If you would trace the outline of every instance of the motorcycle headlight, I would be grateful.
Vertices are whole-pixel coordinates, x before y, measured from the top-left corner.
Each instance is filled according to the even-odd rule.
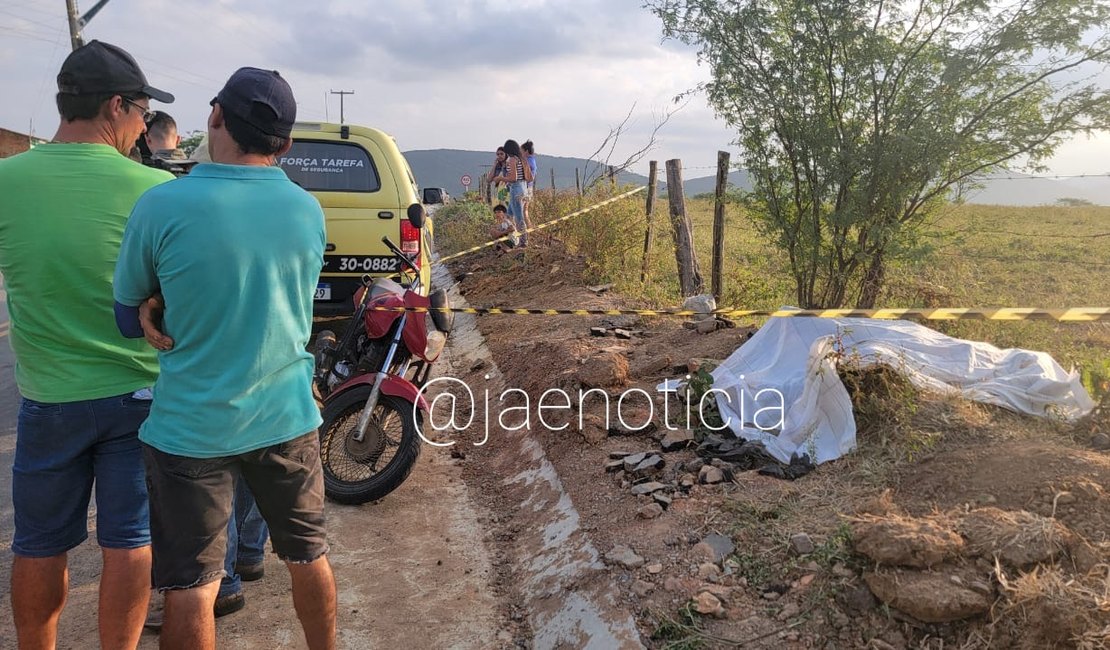
[[[433,361],[438,358],[445,346],[447,341],[447,337],[444,333],[434,330],[427,333],[427,341],[423,356],[426,361]]]

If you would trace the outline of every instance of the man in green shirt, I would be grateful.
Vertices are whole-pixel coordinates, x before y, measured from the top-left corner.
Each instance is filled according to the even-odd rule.
[[[70,54],[59,70],[57,104],[62,120],[53,142],[0,162],[0,271],[4,276],[18,386],[23,398],[18,420],[13,476],[14,535],[11,601],[20,648],[52,648],[67,589],[67,552],[87,539],[88,504],[93,488],[96,492],[97,535],[103,558],[99,600],[99,638],[101,647],[136,647],[147,608],[151,562],[147,492],[137,431],[149,412],[149,389],[158,374],[157,354],[143,341],[127,340],[116,330],[113,314],[112,277],[126,221],[135,201],[148,189],[174,177],[168,172],[146,168],[125,156],[144,129],[151,99],[171,103],[174,96],[150,86],[135,60],[120,48],[95,40]]]

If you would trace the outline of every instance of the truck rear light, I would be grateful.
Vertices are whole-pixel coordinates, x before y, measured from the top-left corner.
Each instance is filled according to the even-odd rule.
[[[418,268],[420,264],[421,231],[406,220],[401,221],[401,240],[400,249],[415,260]]]

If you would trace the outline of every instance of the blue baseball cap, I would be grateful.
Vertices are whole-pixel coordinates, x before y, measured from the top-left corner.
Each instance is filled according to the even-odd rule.
[[[285,138],[290,136],[296,117],[296,104],[291,88],[278,72],[250,67],[242,67],[233,74],[210,104],[219,103],[223,110],[233,114],[268,135]]]

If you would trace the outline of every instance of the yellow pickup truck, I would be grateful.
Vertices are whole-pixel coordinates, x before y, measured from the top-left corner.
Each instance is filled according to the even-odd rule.
[[[324,264],[315,296],[315,312],[320,315],[347,313],[352,309],[352,297],[363,275],[380,276],[401,276],[402,284],[408,284],[397,259],[381,241],[386,235],[406,253],[417,259],[425,296],[430,290],[432,226],[431,219],[425,219],[421,227],[414,226],[406,215],[408,207],[421,202],[417,184],[409,166],[392,137],[377,129],[357,125],[314,122],[299,122],[294,125],[292,148],[277,161],[289,178],[318,199],[325,213],[327,236]]]

